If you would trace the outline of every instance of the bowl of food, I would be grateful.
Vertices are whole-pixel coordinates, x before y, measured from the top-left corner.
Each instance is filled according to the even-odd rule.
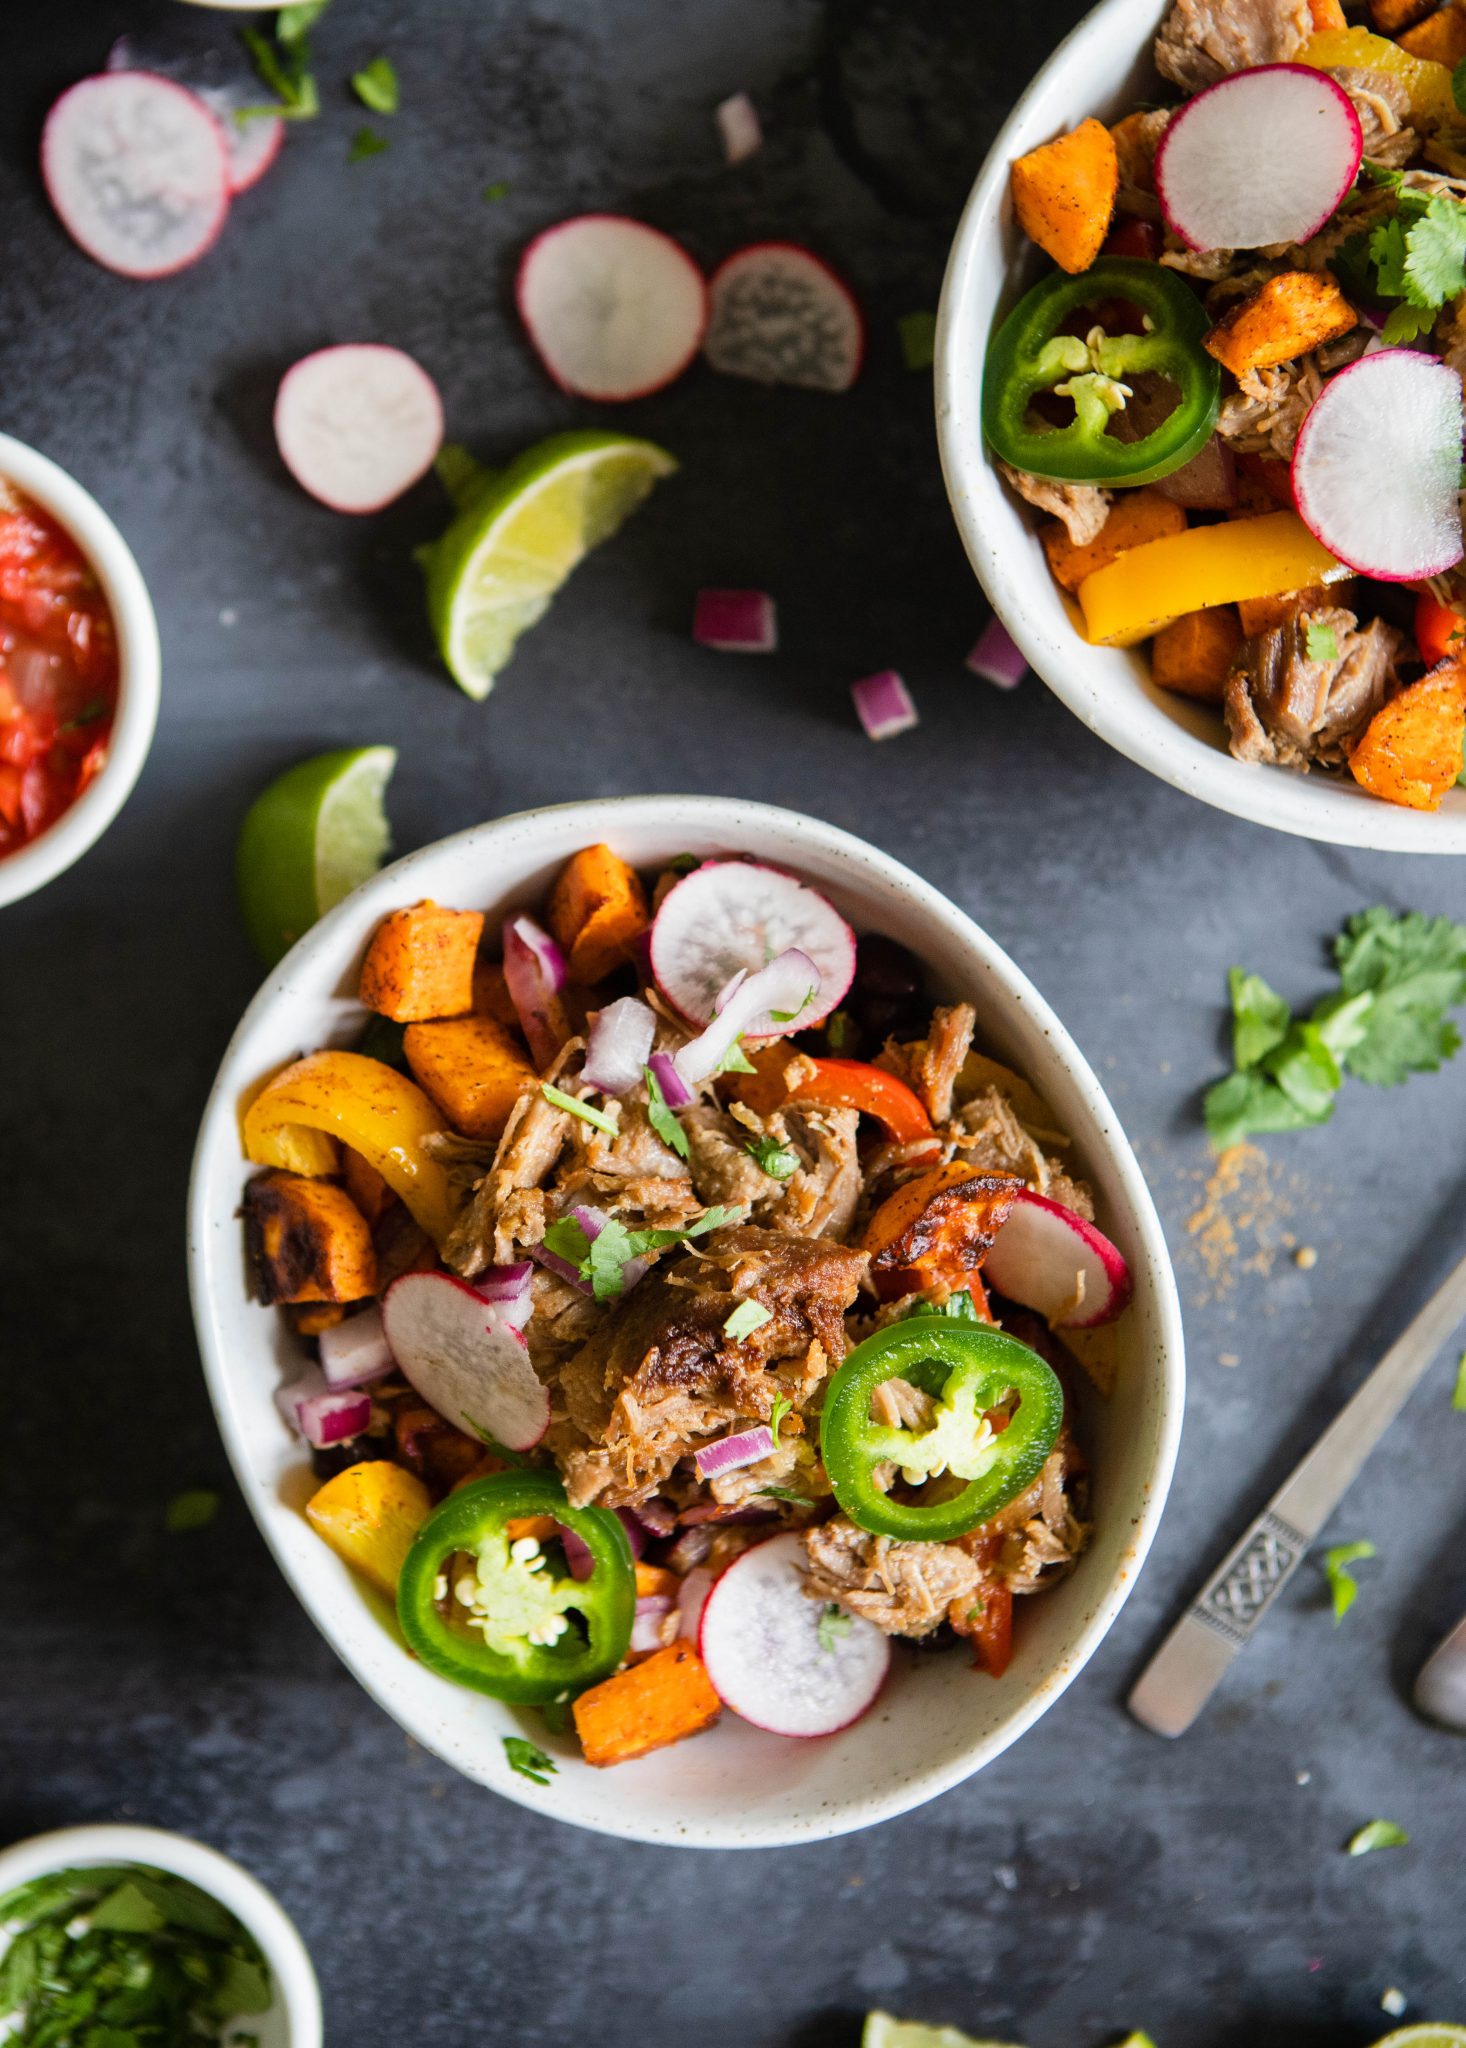
[[[297,1596],[365,1687],[420,1741],[470,1777],[541,1811],[626,1838],[710,1846],[773,1845],[840,1833],[912,1807],[966,1777],[1017,1738],[1075,1676],[1117,1615],[1150,1544],[1175,1460],[1184,1378],[1180,1313],[1164,1241],[1138,1166],[1098,1083],[1058,1021],[1001,950],[953,904],[887,855],[822,821],[738,800],[661,797],[569,804],[481,825],[406,858],[361,887],[295,946],[248,1009],[223,1063],[201,1129],[190,1200],[190,1283],[209,1388],[241,1487]]]
[[[951,251],[938,322],[936,381],[940,449],[954,514],[977,575],[1028,663],[1089,728],[1152,773],[1234,815],[1324,841],[1413,852],[1466,852],[1466,789],[1458,786],[1466,708],[1466,589],[1459,504],[1461,398],[1452,281],[1409,262],[1415,245],[1466,217],[1448,172],[1466,165],[1466,125],[1450,93],[1459,11],[1446,9],[1392,39],[1346,23],[1334,1],[1103,0],[1056,51],[1012,111],[972,191]]]
[[[311,1960],[295,1927],[269,1892],[236,1863],[190,1838],[143,1826],[92,1823],[62,1829],[0,1849],[0,2006],[9,2020],[22,2017],[26,2039],[73,2039],[78,2023],[140,2038],[197,2041],[201,2048],[319,2048],[323,2038],[321,2000]]]
[[[16,901],[54,879],[91,847],[115,817],[141,772],[156,722],[160,683],[159,642],[152,606],[137,564],[114,524],[94,499],[53,461],[9,436],[0,434],[0,906]]]

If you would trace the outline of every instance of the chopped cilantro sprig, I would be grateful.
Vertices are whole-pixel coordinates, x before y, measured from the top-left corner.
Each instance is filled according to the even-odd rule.
[[[609,1218],[592,1239],[574,1216],[562,1218],[545,1231],[543,1248],[574,1266],[580,1279],[589,1284],[596,1301],[613,1300],[625,1290],[625,1270],[635,1259],[743,1220],[743,1209],[714,1207],[679,1228],[630,1230],[617,1219]]]
[[[282,7],[274,17],[273,36],[251,27],[240,32],[261,82],[277,97],[271,103],[239,109],[233,118],[240,123],[269,114],[288,121],[315,118],[320,112],[319,90],[311,67],[308,35],[330,0],[297,0],[297,4]]]
[[[1446,193],[1427,194],[1408,185],[1404,173],[1366,162],[1362,170],[1375,186],[1388,189],[1396,199],[1394,212],[1345,244],[1340,253],[1343,268],[1356,291],[1362,285],[1391,306],[1382,334],[1386,346],[1409,345],[1430,332],[1441,310],[1466,289],[1466,205]]]

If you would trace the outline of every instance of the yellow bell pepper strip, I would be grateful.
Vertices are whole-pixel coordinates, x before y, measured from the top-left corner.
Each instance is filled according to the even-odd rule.
[[[305,1514],[314,1531],[341,1557],[390,1598],[395,1598],[401,1568],[418,1532],[432,1511],[432,1498],[425,1484],[413,1473],[387,1460],[373,1460],[347,1468],[321,1486],[306,1505]]]
[[[441,1246],[452,1226],[455,1206],[445,1169],[423,1151],[422,1139],[444,1127],[444,1116],[418,1084],[380,1062],[350,1051],[325,1050],[302,1057],[269,1082],[247,1109],[242,1124],[247,1158],[268,1167],[285,1165],[287,1156],[300,1159],[302,1128],[334,1135],[367,1160],[402,1200],[421,1227]],[[290,1170],[309,1171],[297,1164]]]
[[[1387,74],[1398,79],[1408,94],[1412,117],[1428,118],[1433,124],[1456,119],[1451,72],[1444,64],[1414,56],[1397,43],[1359,26],[1316,32],[1305,41],[1293,61],[1313,68],[1354,67]]]
[[[1282,511],[1191,529],[1135,547],[1083,579],[1077,594],[1090,644],[1128,646],[1149,637],[1177,616],[1240,600],[1262,598],[1346,579],[1352,572],[1315,538],[1295,512]]]

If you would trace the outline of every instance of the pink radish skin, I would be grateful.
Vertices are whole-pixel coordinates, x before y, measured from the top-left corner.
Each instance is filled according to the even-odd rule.
[[[565,221],[540,233],[523,252],[516,280],[516,305],[531,342],[550,377],[566,392],[602,402],[627,402],[664,389],[687,370],[700,348],[708,320],[708,288],[699,267],[674,239],[638,221],[612,214],[589,214]]]
[[[516,1453],[532,1449],[543,1437],[550,1421],[550,1397],[534,1371],[525,1342],[496,1305],[487,1302],[467,1283],[446,1273],[409,1273],[392,1282],[383,1299],[383,1329],[397,1365],[418,1393],[445,1420],[468,1433],[489,1437]]]
[[[787,384],[839,393],[849,389],[859,374],[865,351],[865,327],[859,306],[848,286],[823,260],[798,244],[771,241],[748,246],[727,258],[709,280],[711,312],[704,352],[714,370],[768,384]]]
[[[303,489],[332,510],[357,515],[376,512],[397,499],[427,472],[441,447],[444,428],[443,408],[436,386],[419,365],[402,350],[374,344],[349,344],[319,350],[296,363],[281,380],[274,411],[274,431],[281,458]]]
[[[1273,64],[1240,71],[1197,94],[1173,115],[1161,138],[1155,161],[1156,188],[1167,224],[1192,250],[1249,249],[1280,243],[1303,243],[1321,231],[1337,211],[1358,175],[1364,145],[1359,118],[1345,90],[1325,73],[1300,64]]]
[[[1314,535],[1346,565],[1379,581],[1408,582],[1444,573],[1463,557],[1463,539],[1459,496],[1463,437],[1463,394],[1459,375],[1439,358],[1421,351],[1384,347],[1372,350],[1330,379],[1303,421],[1293,457],[1291,479],[1297,510]]]
[[[1133,1291],[1132,1275],[1122,1254],[1095,1226],[1058,1203],[1027,1189],[1020,1193],[1001,1228],[986,1261],[983,1274],[1001,1294],[1042,1314],[1052,1327],[1091,1328],[1115,1319],[1127,1306]],[[1080,1276],[1084,1285],[1077,1306],[1075,1300]]]
[[[698,1649],[712,1683],[725,1705],[744,1719],[772,1734],[802,1739],[833,1735],[861,1718],[876,1701],[890,1666],[890,1641],[868,1620],[853,1615],[827,1650],[818,1639],[823,1604],[805,1594],[806,1553],[800,1536],[787,1532],[746,1552],[716,1580],[703,1606],[698,1627]]]
[[[837,1008],[853,981],[856,953],[854,932],[824,896],[779,870],[748,861],[707,862],[673,887],[664,898],[651,928],[652,973],[662,993],[687,1023],[706,1028],[728,983],[741,969],[754,974],[786,950],[797,949],[809,957],[821,977],[816,999],[800,1017],[799,1029],[810,1029]],[[755,1019],[747,1036],[776,1036],[788,1028],[770,1019]]]
[[[228,215],[230,192],[227,145],[220,123],[196,95],[168,79],[146,72],[111,72],[83,79],[57,99],[46,119],[41,140],[41,172],[54,209],[72,239],[96,262],[121,275],[147,280],[171,275],[200,259],[216,240]]]

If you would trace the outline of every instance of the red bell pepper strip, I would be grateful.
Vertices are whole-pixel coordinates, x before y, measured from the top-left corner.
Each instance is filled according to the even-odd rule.
[[[939,1143],[930,1118],[915,1092],[896,1076],[866,1062],[837,1058],[820,1058],[809,1061],[817,1072],[803,1080],[786,1099],[812,1102],[826,1106],[853,1108],[880,1124],[891,1142],[900,1144]]]
[[[1466,645],[1466,615],[1442,603],[1426,590],[1417,597],[1414,625],[1415,638],[1421,658],[1430,668],[1449,658],[1458,658]]]

